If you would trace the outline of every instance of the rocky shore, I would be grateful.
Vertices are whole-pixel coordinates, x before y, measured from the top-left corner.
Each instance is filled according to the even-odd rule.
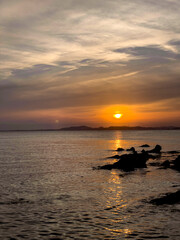
[[[129,172],[134,171],[139,168],[147,168],[148,166],[147,162],[151,159],[155,161],[149,163],[149,166],[155,166],[160,168],[161,169],[168,169],[168,168],[176,171],[180,171],[180,158],[179,151],[174,151],[162,152],[162,148],[160,145],[156,145],[155,147],[150,150],[145,150],[143,149],[151,147],[147,144],[145,144],[139,147],[144,148],[138,153],[134,147],[132,147],[128,149],[118,148],[116,151],[121,154],[117,154],[109,157],[109,158],[119,160],[116,162],[111,164],[107,164],[93,169],[97,169],[100,170],[102,169],[107,170],[118,169],[125,172]],[[168,193],[162,196],[152,199],[148,201],[149,203],[158,205],[167,204],[172,204],[179,203],[180,201],[180,190],[177,191],[172,193]],[[124,151],[129,152],[131,153],[128,153],[122,154]],[[165,158],[168,158],[169,156],[170,160]],[[166,159],[162,161],[161,159]]]

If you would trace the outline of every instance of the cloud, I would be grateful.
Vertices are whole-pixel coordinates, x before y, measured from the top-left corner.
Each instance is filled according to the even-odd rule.
[[[135,47],[119,49],[115,49],[114,52],[120,53],[124,53],[123,52],[131,55],[143,57],[148,58],[157,58],[161,59],[168,58],[175,58],[177,54],[176,53],[171,51],[167,49],[161,49],[161,47],[157,45],[149,45],[151,46],[139,47]]]
[[[6,56],[11,57],[11,60],[3,59],[3,63],[1,69],[6,72],[5,76],[14,69],[21,69],[31,67],[35,64],[56,64],[57,61],[73,61],[75,68],[78,61],[81,61],[86,58],[90,58],[96,60],[116,62],[119,61],[128,61],[128,55],[117,55],[110,51],[111,46],[129,46],[153,44],[159,44],[163,45],[173,37],[167,35],[166,31],[170,31],[171,27],[164,32],[155,30],[150,30],[146,27],[142,26],[143,22],[155,22],[161,26],[163,19],[157,20],[157,14],[162,17],[168,12],[168,16],[178,19],[177,11],[178,1],[166,1],[155,3],[155,1],[128,1],[128,3],[122,0],[116,1],[77,1],[67,0],[66,2],[53,0],[53,1],[22,1],[18,1],[2,1],[1,6],[1,11],[2,33],[4,37],[1,43],[2,50]],[[147,14],[146,8],[151,10],[151,14]]]
[[[147,0],[95,0],[88,1],[80,0],[46,0],[42,1],[14,0],[2,0],[0,4],[0,17],[1,25],[0,30],[2,37],[0,45],[1,54],[0,75],[0,108],[3,113],[10,111],[28,111],[46,109],[56,109],[65,107],[100,106],[114,104],[139,104],[143,102],[148,104],[160,101],[170,100],[178,97],[179,81],[180,72],[179,68],[180,54],[179,14],[180,2],[176,0],[167,0],[161,1]]]
[[[55,82],[44,82],[40,81],[31,83],[29,82],[11,85],[13,84],[1,86],[0,90],[1,102],[0,107],[1,111],[25,110],[52,109],[56,108],[82,106],[89,106],[119,104],[133,104],[150,103],[162,100],[165,100],[179,97],[179,92],[180,84],[178,76],[171,78],[172,75],[156,79],[156,75],[151,81],[152,75],[148,76],[142,72],[120,77],[120,76],[113,79],[106,79],[94,81],[89,80],[85,81],[73,82],[73,81],[66,82],[66,79]]]

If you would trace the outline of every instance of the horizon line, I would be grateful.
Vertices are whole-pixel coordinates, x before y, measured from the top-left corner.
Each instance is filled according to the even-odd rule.
[[[101,127],[103,126],[97,127],[91,127],[84,125],[77,125],[79,126],[74,126],[58,128],[37,129],[0,129],[0,132],[9,132],[32,131],[82,131],[101,130],[99,131],[106,130],[180,130],[180,126],[164,126],[152,127],[132,126],[117,126]]]

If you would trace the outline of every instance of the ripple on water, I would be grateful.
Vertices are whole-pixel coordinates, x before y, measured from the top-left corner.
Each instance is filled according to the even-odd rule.
[[[178,150],[179,133],[171,132],[169,141],[167,132],[122,132],[111,131],[113,132],[80,132],[76,133],[44,132],[3,134],[0,139],[1,156],[4,156],[0,170],[1,179],[0,186],[0,228],[2,239],[32,239],[36,240],[63,239],[97,239],[117,239],[168,239],[179,240],[180,235],[178,221],[180,216],[178,205],[162,207],[152,206],[141,200],[167,192],[173,187],[179,187],[179,173],[172,170],[158,170],[156,166],[148,166],[147,170],[124,173],[117,171],[92,171],[91,167],[108,163],[103,158],[111,155],[106,149],[116,149],[120,147],[128,148],[132,146],[139,146],[146,142],[152,146],[157,142],[168,147],[164,151],[174,148]],[[175,158],[166,154],[165,157]]]

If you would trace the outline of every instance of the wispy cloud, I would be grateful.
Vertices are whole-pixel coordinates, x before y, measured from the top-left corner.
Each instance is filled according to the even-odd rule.
[[[117,104],[140,104],[140,102],[148,103],[176,98],[178,97],[180,69],[180,37],[179,14],[180,4],[179,0],[165,0],[161,1],[151,0],[131,0],[127,1],[121,0],[93,0],[89,1],[79,0],[46,0],[42,1],[14,0],[0,0],[0,32],[2,36],[0,46],[1,55],[0,74],[0,109],[4,112],[20,110],[53,109],[65,107]]]

